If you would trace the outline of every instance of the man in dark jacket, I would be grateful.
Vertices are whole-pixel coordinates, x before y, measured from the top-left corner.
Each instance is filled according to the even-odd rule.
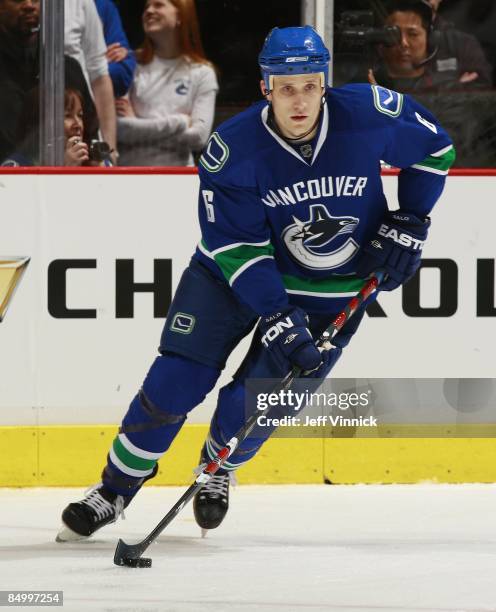
[[[0,162],[15,150],[17,146],[18,122],[23,110],[26,97],[35,88],[39,86],[39,0],[25,0],[21,2],[13,0],[0,0]],[[65,76],[66,86],[80,91],[83,96],[85,110],[89,116],[95,116],[95,108],[80,66],[77,61],[65,56]],[[88,138],[97,138],[98,126],[96,121]]]
[[[448,69],[452,67],[459,71],[461,83],[478,80],[479,84],[490,86],[492,82],[492,66],[487,60],[481,45],[475,36],[456,29],[454,24],[440,16],[438,11],[442,0],[428,0],[432,10],[432,25],[438,49],[438,53],[436,59],[438,70],[444,67]]]
[[[39,72],[38,49],[39,3],[31,1],[20,3],[9,0],[0,0],[0,154],[0,161],[15,148],[17,121],[23,105],[26,93],[37,85]]]
[[[381,61],[379,66],[369,71],[369,81],[400,91],[438,91],[450,89],[478,89],[491,86],[491,68],[475,38],[451,27],[440,30],[432,29],[433,13],[428,0],[396,0],[388,4],[384,24],[397,27],[401,34],[401,43],[391,46],[379,45],[377,49]]]

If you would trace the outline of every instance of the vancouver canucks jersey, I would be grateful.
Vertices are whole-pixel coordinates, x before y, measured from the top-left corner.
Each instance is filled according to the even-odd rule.
[[[381,160],[401,169],[398,188],[400,207],[421,217],[427,216],[443,190],[446,174],[454,159],[454,150],[450,138],[429,112],[410,98],[379,86],[356,84],[327,91],[317,135],[311,143],[292,147],[272,129],[268,104],[262,101],[223,124],[213,133],[200,158],[199,214],[202,237],[195,256],[215,274],[227,281],[239,298],[261,315],[269,315],[293,303],[311,312],[338,312],[342,303],[361,288],[363,281],[354,275],[360,248],[376,231],[387,208],[381,180]]]

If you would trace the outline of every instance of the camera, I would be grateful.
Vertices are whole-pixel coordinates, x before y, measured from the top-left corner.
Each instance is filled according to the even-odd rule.
[[[113,150],[111,148],[107,142],[98,140],[92,140],[90,144],[89,151],[89,156],[90,160],[100,163],[106,161],[111,162],[111,154]]]
[[[383,44],[387,46],[393,46],[401,42],[401,30],[396,26],[374,27],[375,21],[373,11],[356,11],[344,11],[341,15],[341,19],[336,25],[336,36],[342,43],[348,47],[362,47],[368,45]]]

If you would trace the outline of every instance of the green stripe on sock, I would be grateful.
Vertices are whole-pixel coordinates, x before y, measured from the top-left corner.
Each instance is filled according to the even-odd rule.
[[[158,460],[151,460],[138,457],[130,452],[125,448],[117,436],[113,443],[113,448],[115,453],[122,463],[133,469],[140,470],[149,470],[153,469]]]

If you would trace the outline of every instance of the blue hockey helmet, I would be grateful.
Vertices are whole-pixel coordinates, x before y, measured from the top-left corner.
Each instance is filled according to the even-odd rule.
[[[259,55],[259,63],[266,89],[269,93],[271,89],[270,77],[281,75],[296,75],[310,73],[324,73],[324,79],[323,84],[327,86],[328,80],[330,54],[321,38],[312,26],[303,26],[301,27],[273,28],[266,38],[262,49]]]

